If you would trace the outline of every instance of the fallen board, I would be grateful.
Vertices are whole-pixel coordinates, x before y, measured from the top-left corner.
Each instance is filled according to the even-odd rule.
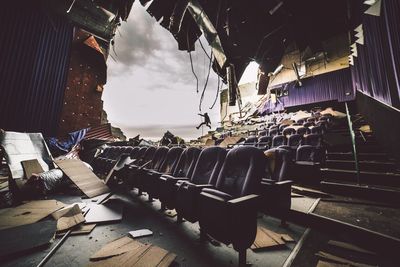
[[[321,258],[329,261],[333,261],[338,263],[345,264],[356,267],[372,267],[377,265],[372,265],[355,262],[335,255],[333,255],[323,251],[320,251],[315,255]]]
[[[55,234],[56,230],[56,222],[53,220],[44,221],[20,226],[4,230],[0,230],[0,259],[11,255],[17,253],[42,246],[49,243],[53,238]]]
[[[321,261],[318,261],[317,266],[318,267],[349,267],[349,265],[347,264],[342,264],[330,262],[324,261],[319,260]]]
[[[140,247],[145,245],[141,243],[132,239],[132,238],[126,236],[113,241],[109,243],[104,246],[98,251],[93,255],[90,258],[90,260],[99,260],[109,258],[111,257],[120,255],[132,250],[138,249]]]
[[[22,164],[25,176],[27,179],[31,177],[33,173],[38,174],[42,173],[44,171],[42,167],[37,159],[33,159],[31,160],[21,161],[21,165]]]
[[[257,227],[257,233],[256,238],[251,247],[252,250],[256,250],[265,248],[269,248],[283,246],[285,245],[285,241],[283,240],[279,234],[273,232],[262,227]]]
[[[123,210],[123,206],[121,202],[114,200],[108,200],[106,203],[98,205],[93,205],[89,210],[89,211],[85,217],[86,223],[96,223],[111,222],[118,221],[122,220]]]
[[[70,235],[82,235],[91,233],[92,231],[96,226],[96,224],[79,224],[70,229],[71,231]],[[57,237],[62,236],[68,231],[66,229],[65,231],[57,232],[56,235]]]
[[[170,266],[175,259],[176,255],[156,246],[149,244],[143,244],[136,242],[142,245],[136,245],[136,248],[123,253],[117,256],[114,256],[103,260],[92,262],[87,266],[104,267],[114,266],[123,267],[140,267],[144,266],[149,267],[166,267]]]
[[[118,159],[113,167],[108,174],[105,179],[105,183],[107,184],[109,180],[113,175],[115,172],[119,171],[124,168],[126,164],[129,164],[133,162],[133,160],[131,159],[129,154],[122,154]]]
[[[31,201],[16,207],[4,209],[0,210],[0,229],[4,229],[37,222],[42,219],[46,217],[56,211],[66,206],[64,203],[54,200],[39,200],[35,201]]]
[[[82,161],[78,160],[70,159],[65,160],[60,160],[54,161],[60,168],[73,182],[88,198],[96,197],[97,196],[110,192],[110,188],[94,174]]]

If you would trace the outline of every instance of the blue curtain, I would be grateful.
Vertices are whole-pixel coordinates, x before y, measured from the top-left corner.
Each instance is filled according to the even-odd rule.
[[[53,16],[42,11],[38,1],[21,1],[17,0],[3,5],[0,11],[0,128],[16,131],[41,132],[46,136],[56,135],[60,115],[63,103],[63,99],[68,70],[70,48],[72,40],[73,28],[67,21],[60,17]]]
[[[302,87],[296,87],[294,82],[287,84],[288,96],[280,97],[277,104],[273,104],[269,102],[266,102],[262,111],[265,113],[282,110],[287,107],[291,107],[296,106],[321,102],[336,100],[340,102],[354,100],[355,96],[355,92],[353,88],[350,69],[348,68],[343,69],[323,74],[313,77],[302,79]]]
[[[364,45],[357,45],[358,56],[354,58],[355,65],[351,67],[353,84],[354,88],[366,94],[391,106],[399,107],[400,103],[399,93],[400,91],[399,81],[400,69],[400,29],[398,18],[400,15],[400,5],[398,0],[386,0],[382,2],[381,15],[378,17],[364,14],[362,20],[364,35]]]

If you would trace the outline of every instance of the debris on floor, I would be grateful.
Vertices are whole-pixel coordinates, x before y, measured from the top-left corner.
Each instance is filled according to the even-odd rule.
[[[28,224],[21,225],[11,228],[0,230],[0,259],[13,255],[13,254],[25,251],[42,246],[49,243],[54,237],[56,230],[56,222],[52,220],[47,220],[45,221]]]
[[[338,263],[346,265],[344,266],[363,267],[372,267],[377,265],[372,265],[356,262],[328,253],[323,251],[320,251],[315,255],[325,260],[331,261],[335,263]]]
[[[150,267],[165,267],[170,266],[175,259],[176,255],[152,244],[144,244],[136,241],[128,237],[123,237],[106,245],[92,256],[89,260],[93,261],[87,266],[116,266],[125,267],[143,266]],[[99,260],[94,262],[93,260]]]
[[[123,212],[123,204],[119,201],[115,199],[109,199],[106,203],[97,205],[98,204],[91,206],[91,207],[85,217],[86,221],[86,223],[97,223],[114,222],[122,220]]]
[[[56,211],[66,206],[65,204],[59,201],[53,200],[34,200],[36,201],[31,201],[16,207],[4,209],[2,211],[0,214],[0,229],[4,229],[22,225],[29,224],[37,222],[51,214]]]
[[[130,231],[129,234],[134,238],[149,236],[153,235],[153,232],[151,230],[147,229],[139,229],[141,230]]]
[[[110,192],[110,190],[107,185],[96,176],[82,161],[78,160],[70,159],[64,160],[56,160],[55,162],[60,168],[72,181],[88,198],[96,197],[97,196]]]
[[[267,248],[284,247],[287,242],[294,242],[294,241],[289,235],[285,234],[279,234],[273,231],[267,229],[263,227],[257,227],[257,233],[256,238],[251,248],[254,251],[261,249]]]

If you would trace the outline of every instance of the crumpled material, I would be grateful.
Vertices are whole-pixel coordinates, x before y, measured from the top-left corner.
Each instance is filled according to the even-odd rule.
[[[58,187],[61,183],[63,179],[63,172],[59,169],[53,169],[39,174],[39,176],[41,179],[43,183],[44,189],[47,191],[52,191]]]

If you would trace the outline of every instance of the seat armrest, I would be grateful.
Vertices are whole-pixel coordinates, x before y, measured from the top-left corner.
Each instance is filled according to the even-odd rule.
[[[259,195],[253,194],[249,195],[247,195],[242,197],[236,198],[228,201],[228,203],[236,206],[239,205],[252,205],[258,201]]]
[[[281,181],[274,183],[277,185],[291,185],[295,182],[291,180],[283,180],[285,181]]]
[[[214,186],[210,184],[200,184],[186,183],[185,185],[187,186],[188,190],[190,190],[190,191],[199,193],[203,190],[201,189],[210,188],[214,188]]]
[[[277,182],[274,180],[266,178],[262,178],[261,182],[264,183],[274,184]]]

